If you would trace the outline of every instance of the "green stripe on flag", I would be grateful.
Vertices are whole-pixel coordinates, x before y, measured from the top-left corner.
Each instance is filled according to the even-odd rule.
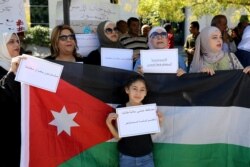
[[[226,144],[210,144],[196,145],[174,144],[168,144],[154,143],[154,159],[156,167],[250,167],[249,161],[250,157],[250,149],[246,147],[239,146]],[[68,161],[60,165],[59,167],[118,167],[118,155],[117,146],[116,142],[106,142],[91,148]]]
[[[176,107],[158,106],[159,110],[165,114],[165,120],[161,132],[153,135],[152,136],[154,143],[154,152],[155,166],[158,167],[250,167],[250,156],[249,123],[250,113],[248,108],[236,107]],[[117,142],[106,142],[91,148],[63,164],[59,167],[70,167],[74,166],[81,167],[118,167],[118,159]]]
[[[118,167],[118,156],[117,143],[115,142],[106,142],[97,145],[76,156],[62,164],[57,167]]]
[[[246,147],[239,146],[226,144],[213,144],[195,145],[173,144],[169,144],[163,143],[165,144],[154,143],[154,153],[155,163],[156,167],[249,167],[250,165],[249,158],[250,160],[250,149]]]

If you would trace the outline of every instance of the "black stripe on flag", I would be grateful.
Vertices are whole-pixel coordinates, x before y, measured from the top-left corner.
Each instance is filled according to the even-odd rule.
[[[160,106],[238,106],[250,108],[250,103],[247,98],[250,94],[250,76],[242,72],[242,70],[233,70],[229,71],[217,71],[214,76],[209,76],[208,74],[202,73],[186,74],[178,78],[175,74],[144,74],[150,88],[149,95],[147,101],[150,103],[155,102]],[[59,62],[64,65],[62,77],[64,80],[72,84],[107,103],[111,103],[118,104],[126,102],[126,97],[123,93],[122,88],[125,81],[131,75],[136,75],[135,72],[112,68],[91,65],[63,62]]]

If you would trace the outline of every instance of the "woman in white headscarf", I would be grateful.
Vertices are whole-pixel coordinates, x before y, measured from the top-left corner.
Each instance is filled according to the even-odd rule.
[[[19,54],[20,50],[20,42],[18,37],[16,33],[4,33],[0,35],[0,95],[1,118],[8,121],[0,121],[1,141],[0,147],[3,154],[1,157],[1,167],[11,167],[20,166],[21,134],[21,121],[20,88],[20,83],[16,81],[17,89],[10,89],[1,84],[5,81],[6,77],[11,65],[12,58],[16,58]],[[15,94],[13,96],[8,92],[14,92]],[[14,74],[11,79],[14,81]]]
[[[7,73],[10,68],[11,60],[11,58],[19,55],[20,49],[20,42],[18,37],[16,33],[4,33],[0,35],[0,78],[1,78]]]
[[[216,27],[211,26],[204,28],[200,33],[196,40],[195,51],[192,63],[191,62],[190,72],[205,72],[211,75],[212,75],[216,73],[213,71],[222,70],[223,70],[243,69],[243,67],[237,58],[233,53],[224,52],[222,49],[222,36],[220,30]],[[250,72],[250,67],[248,67],[243,70],[243,72],[248,73]]]
[[[167,32],[164,27],[156,26],[151,29],[148,34],[148,45],[149,49],[168,49],[168,41]],[[179,63],[178,61],[179,68],[176,73],[177,73],[177,76],[180,76],[184,74],[187,70],[183,57],[179,56],[178,59],[179,59]],[[138,58],[134,67],[134,71],[135,71],[141,74],[143,73],[143,68],[142,70],[141,64],[140,57],[139,60]]]
[[[250,65],[250,25],[248,25],[244,30],[242,38],[240,43],[239,43],[237,52],[235,53],[242,65],[245,67]]]

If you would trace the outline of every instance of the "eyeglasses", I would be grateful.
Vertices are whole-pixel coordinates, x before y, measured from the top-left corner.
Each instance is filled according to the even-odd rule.
[[[112,34],[113,32],[116,33],[118,32],[118,29],[115,27],[114,29],[110,28],[105,29],[105,32],[108,34]]]
[[[150,36],[150,38],[159,38],[157,37],[165,38],[167,36],[167,32],[163,32],[159,33],[157,32],[153,32]]]
[[[63,41],[67,41],[68,39],[71,40],[75,40],[75,34],[72,34],[68,35],[63,35],[59,36],[59,40]]]

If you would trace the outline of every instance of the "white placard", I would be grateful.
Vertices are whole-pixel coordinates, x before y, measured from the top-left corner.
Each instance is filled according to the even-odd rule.
[[[133,67],[133,50],[131,49],[123,49],[105,48],[101,48],[101,66],[103,66],[115,68],[123,69],[132,71]]]
[[[118,14],[119,10],[118,5],[111,4],[110,2],[104,2],[100,3],[100,2],[89,1],[77,0],[73,0],[75,1],[71,1],[70,10],[70,18],[73,20],[99,20],[97,21],[111,20],[115,21],[116,19],[116,15]]]
[[[59,82],[63,68],[63,65],[62,65],[55,63],[39,58],[32,56],[26,55],[27,59],[22,59],[16,74],[15,80],[30,85],[43,89],[53,92],[56,92]]]
[[[121,138],[124,137],[135,136],[145,134],[151,134],[160,132],[159,120],[156,111],[157,111],[157,107],[155,103],[151,104],[135,106],[119,108],[116,109],[116,113],[118,114],[118,118],[117,121],[119,137]]]
[[[76,34],[76,38],[78,46],[79,50],[78,48],[78,53],[81,55],[85,57],[88,56],[88,55],[91,51],[96,50],[99,46],[100,44],[98,38],[96,34]]]
[[[25,15],[24,5],[23,0],[0,0],[0,32],[21,32],[27,30],[27,25]]]
[[[77,33],[85,33],[84,29],[86,28],[84,27],[89,27],[91,31],[91,33],[96,32],[96,28],[97,26],[101,21],[108,20],[115,22],[121,19],[126,20],[130,17],[138,17],[137,11],[138,1],[139,0],[119,0],[119,4],[113,4],[106,0],[71,0],[70,7],[70,25],[74,30]],[[52,16],[56,15],[55,16],[56,22],[55,20],[56,25],[61,24],[63,24],[63,4],[62,0],[57,2],[57,6],[52,0],[49,1],[49,5],[51,8],[50,12]],[[53,6],[56,6],[56,10],[53,10]],[[51,27],[52,29],[55,25]]]
[[[153,49],[149,50],[142,50],[140,51],[140,55],[141,63],[143,70],[144,73],[176,73],[178,69],[178,49]]]

